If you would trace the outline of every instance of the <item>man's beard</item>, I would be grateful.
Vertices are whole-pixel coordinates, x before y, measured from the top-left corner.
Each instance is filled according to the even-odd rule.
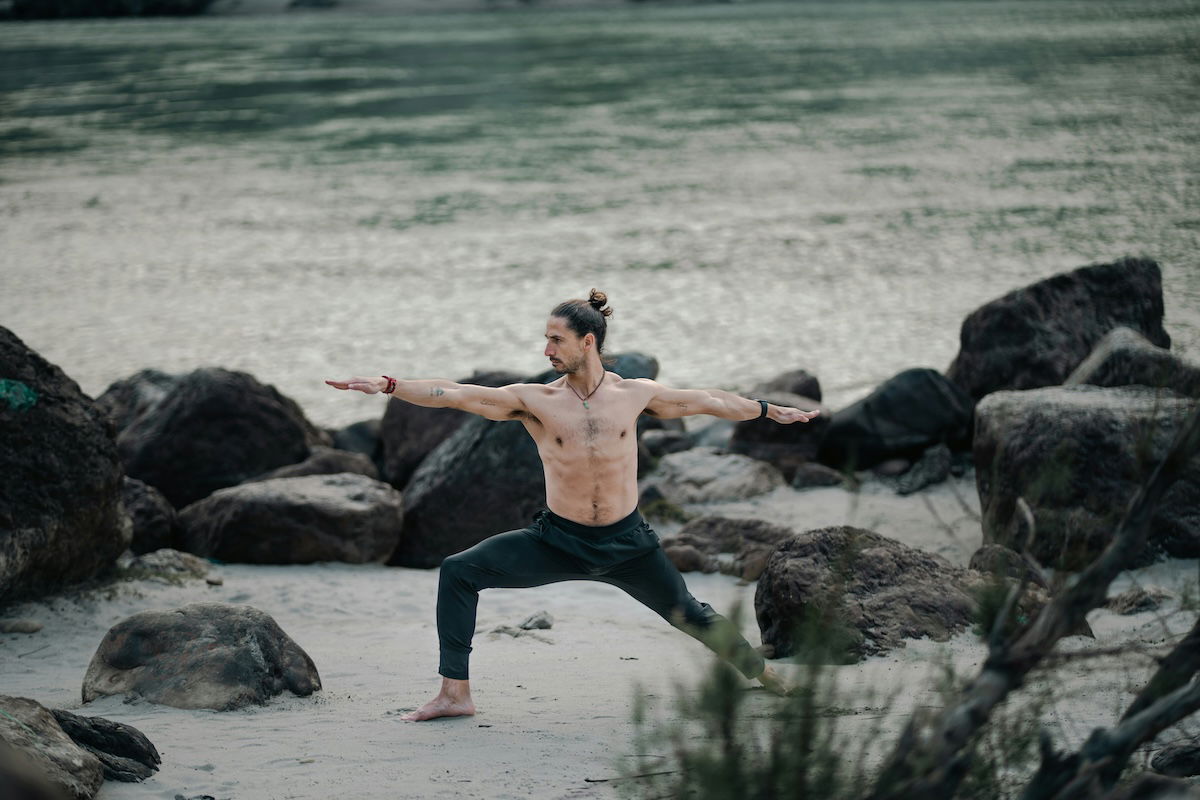
[[[569,363],[564,361],[559,361],[556,363],[552,363],[553,368],[560,374],[572,374],[578,371],[580,364],[580,362]]]

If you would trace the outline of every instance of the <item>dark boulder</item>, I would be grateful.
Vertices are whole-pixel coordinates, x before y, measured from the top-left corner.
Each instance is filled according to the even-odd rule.
[[[305,460],[313,446],[330,444],[328,434],[312,425],[295,402],[244,373],[206,367],[178,378],[158,401],[141,410],[118,434],[118,445],[127,473],[159,489],[178,509],[219,490],[279,467]],[[102,398],[125,390],[117,383]]]
[[[854,477],[819,463],[805,463],[798,465],[791,481],[792,488],[800,490],[811,488],[838,486],[846,488],[853,488],[856,484]]]
[[[351,472],[256,481],[218,491],[180,511],[185,551],[229,562],[272,564],[307,563],[326,561],[361,563],[385,560],[397,546],[403,518],[402,495],[389,485]]]
[[[110,420],[61,369],[41,358],[8,329],[0,327],[0,470],[0,602],[40,595],[66,584],[92,577],[111,565],[130,544],[133,529],[121,501],[121,467]]]
[[[286,465],[249,479],[245,482],[254,482],[278,478],[345,473],[359,474],[375,480],[379,480],[379,473],[370,458],[363,454],[322,446],[315,446],[306,460],[297,463]]]
[[[136,419],[157,405],[171,393],[181,377],[153,369],[144,369],[128,377],[112,383],[96,400],[96,404],[111,418],[117,431],[125,430]]]
[[[313,660],[264,612],[249,606],[202,602],[171,610],[139,612],[109,629],[87,669],[82,690],[84,703],[105,695],[124,695],[179,708],[231,710],[254,704],[261,705],[286,690],[305,697],[322,688]]]
[[[1150,762],[1151,768],[1160,774],[1180,778],[1200,775],[1200,737],[1193,736],[1172,742],[1161,749]]]
[[[781,541],[769,558],[756,588],[755,609],[764,645],[772,647],[776,658],[797,654],[818,661],[850,663],[902,646],[904,639],[928,637],[941,642],[972,623],[979,604],[972,592],[979,578],[936,557],[864,529],[842,526],[807,531]],[[819,641],[823,652],[811,649]]]
[[[1153,517],[1154,536],[1158,544],[1167,555],[1176,558],[1200,558],[1200,459],[1193,459],[1186,467],[1180,476],[1165,493]]]
[[[64,710],[54,709],[52,714],[64,732],[80,747],[93,755],[101,762],[105,779],[126,782],[135,782],[143,780],[158,770],[161,758],[155,747],[142,732],[130,725],[112,721],[102,717],[83,717]]]
[[[383,445],[381,437],[382,419],[365,419],[335,431],[331,434],[334,447],[340,450],[362,454],[370,458],[380,476],[386,475]]]
[[[821,443],[818,459],[826,465],[843,470],[862,470],[893,458],[916,459],[928,448],[937,444],[947,444],[952,450],[969,448],[972,426],[973,403],[960,389],[934,370],[926,368],[913,368],[901,372],[878,387],[868,396],[833,414]]]
[[[756,519],[733,519],[715,516],[706,516],[690,521],[674,536],[664,537],[661,543],[664,550],[682,572],[697,569],[707,572],[719,571],[736,576],[747,581],[757,580],[765,567],[768,559],[779,544],[795,535],[795,530]],[[732,554],[732,559],[719,559],[720,554]],[[678,561],[671,552],[679,549]],[[703,558],[698,561],[693,553],[702,554]]]
[[[1135,330],[1122,326],[1113,329],[1100,341],[1092,352],[1064,381],[1064,385],[1088,384],[1102,386],[1140,385],[1166,388],[1176,393],[1200,399],[1200,366],[1189,363],[1167,349],[1156,346]]]
[[[72,800],[91,800],[99,790],[104,780],[103,766],[96,757],[79,747],[62,728],[51,711],[31,699],[0,695],[0,759],[0,796],[36,800],[59,800],[66,797]]]
[[[830,410],[807,397],[779,392],[760,393],[756,397],[775,405],[794,407],[807,411],[819,409],[822,413],[810,421],[780,424],[768,418],[761,418],[735,422],[728,446],[729,451],[768,462],[780,469],[786,481],[791,481],[800,465],[815,460],[822,440],[831,424]]]
[[[750,392],[750,396],[757,398],[763,395],[781,393],[809,398],[819,403],[822,398],[819,380],[802,368],[782,373],[769,380],[757,384]]]
[[[1052,277],[1007,294],[978,308],[962,322],[960,351],[946,372],[948,378],[977,400],[994,391],[1006,389],[1028,389],[1061,384],[1112,328],[1124,325],[1141,332],[1151,343],[1167,348],[1171,340],[1161,325],[1164,313],[1161,270],[1153,260],[1128,258],[1110,264],[1092,265]]]
[[[424,458],[474,415],[467,412],[449,408],[430,408],[409,403],[393,397],[388,401],[381,425],[380,432],[384,461],[384,479],[399,490],[404,488]],[[524,382],[525,376],[503,371],[477,372],[458,383],[497,387]]]
[[[1036,532],[1028,550],[1042,565],[1075,571],[1089,563],[1107,546],[1134,494],[1166,453],[1176,430],[1197,401],[1161,390],[1137,386],[1106,388],[1083,385],[991,394],[978,405],[974,453],[977,489],[980,495],[984,541],[1020,550],[1028,530],[1016,502],[1022,496],[1032,509]],[[1194,501],[1199,490],[1200,466],[1195,458],[1162,498],[1151,520],[1149,545],[1131,567],[1149,562],[1163,549],[1170,555],[1191,553],[1200,539],[1199,518]]]
[[[131,519],[133,528],[130,549],[136,554],[142,554],[165,548],[178,548],[180,531],[176,510],[164,496],[153,487],[139,480],[125,476],[122,481],[122,496],[125,508]]]
[[[498,422],[473,416],[423,461],[405,489],[404,533],[388,564],[413,567],[437,567],[446,556],[461,551],[492,535],[512,529],[525,527],[545,504],[544,473],[535,443],[521,424],[514,421]]]

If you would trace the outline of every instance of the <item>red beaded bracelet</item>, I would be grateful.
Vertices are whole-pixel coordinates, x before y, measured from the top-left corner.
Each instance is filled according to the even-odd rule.
[[[389,394],[393,393],[396,387],[397,383],[397,379],[384,375],[380,377],[385,378],[388,382],[386,386],[383,390],[383,393]]]

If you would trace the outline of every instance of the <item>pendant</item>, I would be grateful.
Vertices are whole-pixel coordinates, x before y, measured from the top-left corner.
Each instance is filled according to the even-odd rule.
[[[586,400],[582,402],[585,409],[589,409],[589,407],[587,402]]]

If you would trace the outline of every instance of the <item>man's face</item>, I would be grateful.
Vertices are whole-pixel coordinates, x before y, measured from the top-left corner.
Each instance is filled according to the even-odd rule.
[[[573,373],[584,367],[588,348],[594,339],[590,333],[580,338],[567,324],[566,320],[560,317],[551,316],[548,321],[545,334],[546,342],[544,353],[558,373]]]

